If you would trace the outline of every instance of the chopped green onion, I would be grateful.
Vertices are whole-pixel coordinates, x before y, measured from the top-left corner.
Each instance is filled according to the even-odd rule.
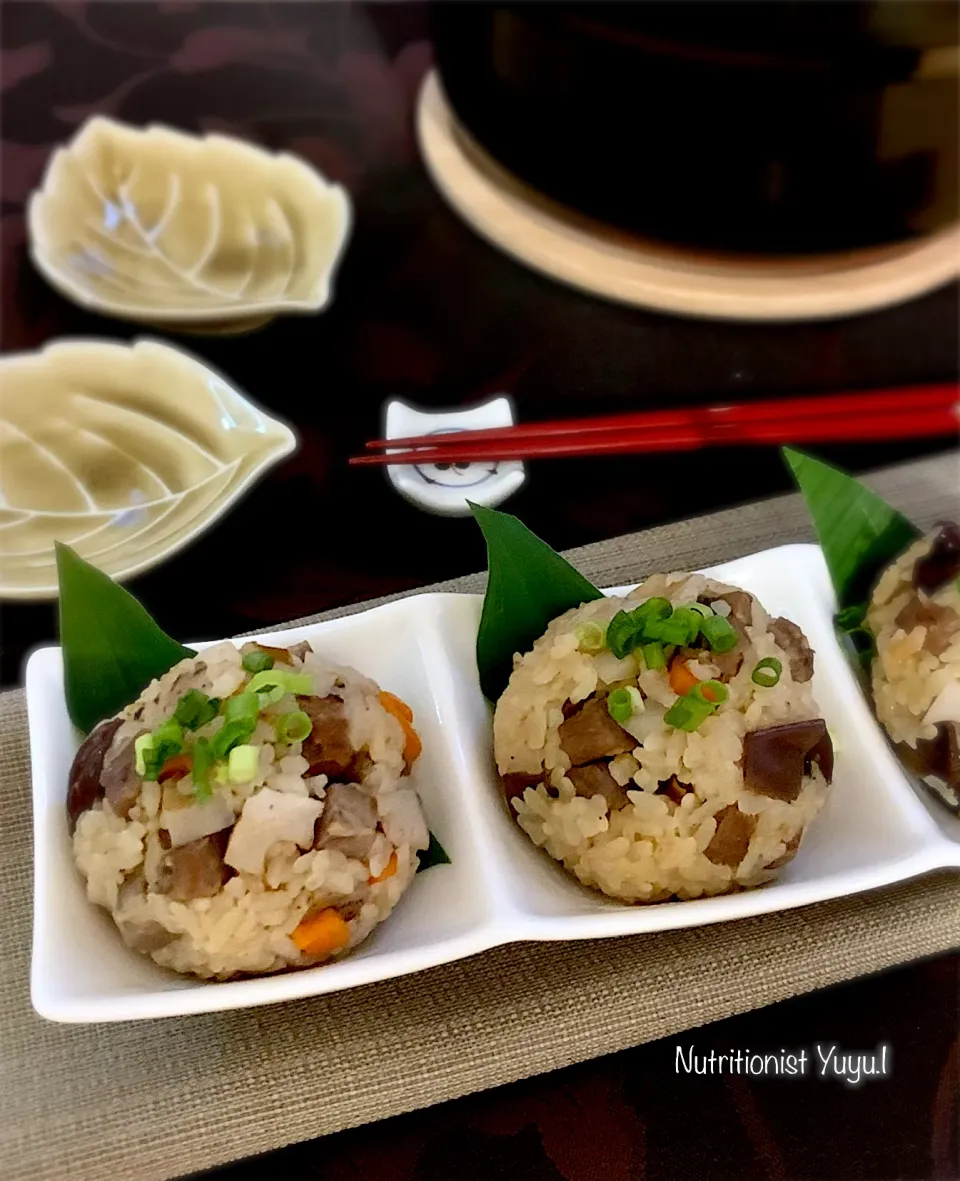
[[[695,612],[704,618],[708,618],[715,614],[713,610],[709,605],[698,602],[693,602],[681,605],[684,609],[688,609]]]
[[[736,646],[738,639],[737,633],[731,624],[721,616],[714,615],[701,621],[700,630],[712,650],[720,654],[730,651]]]
[[[252,745],[241,745],[233,748],[230,752],[228,762],[228,781],[233,784],[241,784],[250,782],[256,775],[259,765],[259,749]]]
[[[155,728],[152,734],[140,738],[149,738],[149,742],[143,742],[138,739],[135,743],[135,767],[138,774],[147,781],[156,781],[160,771],[166,761],[183,750],[183,728],[175,717],[171,717]]]
[[[225,719],[229,721],[246,720],[255,722],[259,713],[260,703],[256,693],[244,692],[231,697],[225,701],[223,710]]]
[[[643,644],[642,651],[643,660],[647,668],[653,671],[658,671],[666,668],[666,659],[664,649],[662,645],[655,642]]]
[[[722,682],[715,680],[707,680],[697,684],[690,689],[687,696],[698,701],[704,701],[715,707],[727,701],[729,697],[729,690]]]
[[[274,665],[274,658],[268,653],[259,648],[255,648],[244,654],[242,661],[242,668],[249,673],[257,673],[272,669]]]
[[[225,719],[219,731],[213,736],[211,743],[215,758],[226,758],[232,749],[239,744],[246,743],[253,733],[256,727],[256,720],[243,718],[234,720]]]
[[[605,646],[605,630],[597,623],[590,620],[577,626],[575,630],[579,648],[586,652],[596,652],[602,650]]]
[[[689,696],[685,696],[678,699],[664,715],[664,722],[676,729],[691,732],[696,730],[700,725],[714,710],[714,705],[708,701],[701,701]]]
[[[636,688],[631,692],[630,687],[616,689],[609,694],[607,701],[608,711],[613,720],[619,723],[627,721],[637,710],[637,700],[641,710],[643,706],[642,698]]]
[[[309,674],[297,674],[278,669],[263,670],[254,675],[246,687],[246,691],[258,694],[261,706],[274,703],[287,694],[311,694],[313,687],[313,677]]]
[[[210,774],[216,764],[216,758],[211,742],[205,738],[199,738],[193,748],[192,753],[192,768],[191,772],[194,785],[194,795],[201,800],[210,798],[212,791],[210,783]]]
[[[135,740],[134,746],[135,752],[135,769],[137,774],[142,777],[146,775],[146,758],[149,752],[152,752],[154,744],[154,737],[149,732],[138,736]]]
[[[669,618],[673,612],[671,601],[664,597],[652,597],[640,605],[632,614],[638,621],[642,620],[645,623],[657,623],[662,622]]]
[[[666,644],[673,644],[679,646],[687,646],[695,640],[704,621],[703,617],[686,607],[678,607],[666,620],[645,625],[644,630],[644,637]]]
[[[304,741],[312,731],[313,724],[309,716],[301,710],[296,710],[282,715],[277,719],[275,727],[277,739],[281,742],[288,743]]]
[[[782,663],[777,658],[769,657],[760,660],[755,667],[751,675],[752,682],[762,687],[774,687],[778,682],[782,672]]]
[[[185,727],[191,730],[196,730],[211,721],[217,714],[220,704],[219,699],[210,697],[196,689],[190,689],[178,701],[174,714],[175,719]]]
[[[637,625],[631,614],[621,610],[613,618],[608,626],[606,634],[606,645],[618,659],[622,659],[630,653],[636,645]]]

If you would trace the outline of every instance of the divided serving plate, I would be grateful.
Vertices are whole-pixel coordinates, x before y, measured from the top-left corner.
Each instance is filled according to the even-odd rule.
[[[816,652],[815,694],[835,741],[836,765],[832,792],[795,858],[772,885],[728,896],[644,906],[619,904],[581,886],[525,837],[503,804],[493,762],[490,710],[479,689],[474,647],[482,600],[477,595],[420,594],[342,619],[271,633],[264,641],[284,644],[305,638],[333,661],[354,665],[411,704],[424,750],[414,772],[428,821],[452,861],[418,875],[389,920],[349,957],[328,965],[279,975],[224,983],[203,983],[176,976],[126,948],[107,913],[88,902],[71,854],[65,807],[67,775],[78,741],[66,711],[60,649],[48,646],[31,655],[26,673],[33,783],[35,882],[31,1001],[42,1016],[63,1022],[102,1022],[189,1014],[258,1005],[331,992],[407,974],[517,941],[588,939],[668,931],[797,907],[882,886],[939,869],[960,869],[960,821],[913,787],[888,746],[833,635],[833,594],[820,549],[796,544],[766,551],[705,571],[754,592],[773,614],[784,614],[803,628]]]

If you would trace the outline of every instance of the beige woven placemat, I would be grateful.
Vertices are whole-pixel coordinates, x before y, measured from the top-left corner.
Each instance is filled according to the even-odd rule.
[[[84,1181],[168,1178],[437,1102],[654,1039],[906,961],[960,946],[960,885],[947,873],[849,899],[713,927],[597,942],[510,946],[424,973],[323,998],[240,1012],[121,1025],[83,1027],[49,1024],[32,1013],[28,992],[31,878],[29,775],[23,696],[16,691],[0,696],[0,1174],[4,1181],[77,1178]],[[791,496],[573,551],[577,564],[600,585],[622,583],[657,568],[705,565],[787,541],[810,539],[806,517],[798,498]],[[957,458],[940,458],[886,471],[874,483],[922,525],[957,508]],[[477,589],[476,577],[445,584],[444,589]]]

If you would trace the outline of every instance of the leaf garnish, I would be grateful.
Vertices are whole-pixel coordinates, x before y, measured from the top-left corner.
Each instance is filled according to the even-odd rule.
[[[858,623],[862,623],[866,603],[879,574],[921,535],[919,530],[904,516],[854,477],[801,452],[785,447],[782,451],[804,497],[827,564],[840,610],[860,606],[863,612]]]
[[[429,844],[427,850],[419,852],[418,857],[419,861],[417,871],[419,873],[435,865],[451,863],[451,859],[432,831],[429,835]]]
[[[162,675],[181,660],[197,654],[165,634],[131,594],[98,569],[83,560],[68,546],[58,541],[56,551],[59,585],[59,613],[66,700],[70,718],[84,733],[133,702],[152,680]]]
[[[569,609],[602,597],[602,593],[562,557],[512,515],[471,503],[470,507],[486,541],[488,554],[488,579],[477,640],[477,661],[481,687],[488,700],[495,701],[505,688],[512,671],[514,653],[527,651],[542,634],[551,621]]]

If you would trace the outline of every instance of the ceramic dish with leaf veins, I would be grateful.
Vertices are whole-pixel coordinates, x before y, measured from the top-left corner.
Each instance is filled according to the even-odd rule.
[[[874,709],[903,764],[952,810],[960,812],[960,526],[945,519],[924,533],[858,480],[813,458],[787,448],[785,454],[807,502],[833,581],[838,603],[837,628],[849,651],[864,672]]]
[[[195,653],[166,637],[128,594],[65,547],[60,547],[61,623],[68,702],[75,722],[89,732],[70,769],[67,805],[75,859],[91,901],[109,911],[128,947],[179,973],[217,980],[309,967],[341,956],[360,944],[392,911],[411,882],[430,839],[416,790],[408,777],[422,747],[407,704],[355,670],[323,660],[306,641],[282,648],[226,641]]]
[[[790,619],[770,616],[754,594],[695,573],[655,574],[626,596],[604,595],[535,538],[514,518],[474,508],[489,543],[491,576],[477,643],[484,692],[494,701],[494,755],[508,803],[525,833],[583,883],[617,899],[636,903],[695,898],[740,890],[770,881],[795,855],[806,830],[826,801],[833,772],[833,744],[813,693],[814,654],[803,632]],[[524,578],[523,570],[537,569],[541,577],[521,595],[511,593],[510,583]],[[527,614],[511,615],[509,601],[524,601]],[[502,659],[515,651],[511,669]]]

